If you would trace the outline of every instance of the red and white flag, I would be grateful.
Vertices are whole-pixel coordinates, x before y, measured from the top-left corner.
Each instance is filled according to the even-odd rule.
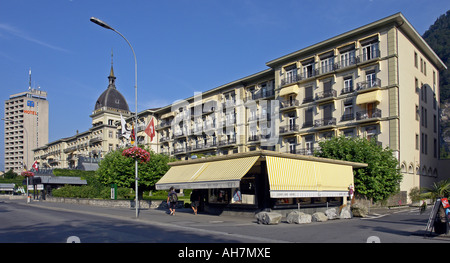
[[[148,125],[145,130],[145,133],[149,136],[151,141],[153,140],[153,138],[155,135],[155,133],[154,120],[152,117],[152,119]]]
[[[39,165],[37,161],[35,161],[32,166],[32,168],[34,168],[37,172],[39,168]]]

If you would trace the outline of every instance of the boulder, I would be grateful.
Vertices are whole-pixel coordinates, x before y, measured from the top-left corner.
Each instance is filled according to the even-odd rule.
[[[280,213],[272,212],[261,212],[257,214],[256,213],[256,217],[258,224],[274,225],[280,223],[281,221],[282,216]]]
[[[353,216],[358,217],[366,217],[368,213],[368,208],[366,206],[359,204],[355,204],[351,206],[351,211],[353,215]]]
[[[338,218],[336,211],[336,208],[329,208],[331,209],[327,209],[325,212],[325,216],[326,215],[328,220],[333,220]]]
[[[321,212],[317,212],[313,214],[312,215],[312,221],[315,222],[324,222],[328,220],[328,217],[324,214],[326,213]]]
[[[303,213],[304,212],[294,211],[290,213],[289,213],[287,217],[287,222],[290,224],[294,223],[298,224],[302,224],[311,223],[312,217],[311,215]]]
[[[349,206],[345,206],[343,207],[342,207],[339,217],[341,219],[351,219],[353,217],[352,214],[352,213]]]

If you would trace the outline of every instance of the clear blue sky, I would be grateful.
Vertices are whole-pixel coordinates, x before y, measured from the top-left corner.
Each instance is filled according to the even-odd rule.
[[[91,127],[91,115],[96,99],[108,86],[111,48],[114,52],[114,68],[117,88],[127,99],[130,109],[134,111],[134,62],[131,51],[125,41],[112,31],[104,29],[90,22],[89,17],[96,16],[106,22],[127,37],[135,49],[138,62],[138,112],[150,108],[169,105],[176,100],[193,96],[195,91],[205,91],[265,69],[265,62],[401,11],[421,35],[436,21],[436,18],[450,9],[450,1],[446,0],[349,0],[335,1],[313,0],[227,0],[177,0],[173,1],[133,0],[38,0],[0,0],[0,89],[3,102],[12,94],[28,90],[28,70],[32,69],[32,86],[47,91],[50,108],[49,123],[49,141],[71,136],[77,131],[85,131]],[[4,123],[0,121],[0,170],[3,170],[4,144]],[[0,115],[4,119],[4,107],[0,106]]]

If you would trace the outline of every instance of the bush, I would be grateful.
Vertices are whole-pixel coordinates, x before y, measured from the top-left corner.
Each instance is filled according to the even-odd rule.
[[[98,187],[90,185],[78,186],[66,185],[66,186],[56,189],[52,191],[52,195],[55,197],[80,198],[105,199],[110,199],[111,195],[111,188],[106,186]],[[118,188],[117,193],[117,199],[130,199],[134,198],[134,191],[129,188]]]

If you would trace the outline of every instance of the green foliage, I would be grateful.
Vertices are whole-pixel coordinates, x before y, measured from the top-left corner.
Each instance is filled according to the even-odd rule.
[[[14,179],[19,175],[16,173],[11,169],[3,175],[3,178],[8,179]]]
[[[130,188],[134,187],[135,181],[135,160],[121,155],[123,150],[117,150],[107,154],[104,159],[100,162],[99,167],[96,173],[100,182],[104,185],[116,184],[120,187]],[[156,183],[168,170],[170,167],[166,164],[175,160],[163,154],[156,154],[149,150],[144,148],[146,150],[151,153],[150,160],[145,163],[138,162],[138,167],[139,187],[142,187],[141,191],[146,190],[153,189]]]
[[[343,136],[333,138],[330,140],[319,142],[320,150],[315,152],[315,156],[334,159],[363,163],[367,163],[368,167],[354,170],[354,174],[355,192],[370,198],[375,202],[384,200],[399,190],[399,185],[402,178],[398,168],[398,160],[393,156],[393,152],[388,148],[384,149],[378,145],[375,139],[369,140],[362,138],[347,138]]]
[[[66,185],[66,186],[56,189],[51,192],[54,197],[78,198],[101,199],[110,199],[110,187],[106,186],[101,186],[101,187],[90,185],[80,186]],[[118,199],[129,199],[134,197],[134,191],[129,188],[118,188],[117,195]]]
[[[446,179],[438,182],[434,182],[432,186],[433,187],[425,187],[421,189],[422,192],[421,197],[424,199],[429,199],[436,200],[437,198],[448,197],[449,197],[450,191],[450,179]]]

